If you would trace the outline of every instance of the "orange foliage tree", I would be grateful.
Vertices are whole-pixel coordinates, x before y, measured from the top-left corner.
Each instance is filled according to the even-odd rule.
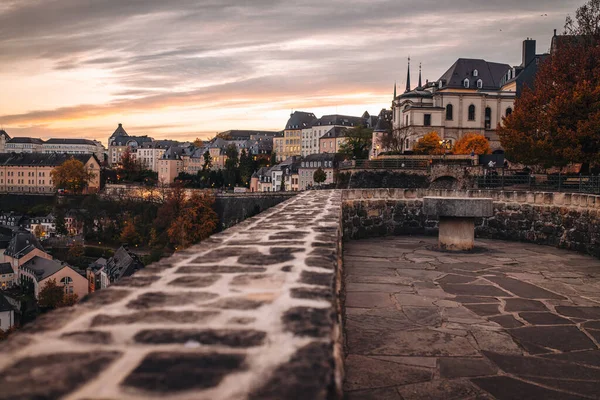
[[[215,200],[214,195],[208,192],[195,192],[187,199],[177,196],[176,199],[169,204],[167,213],[173,216],[167,231],[168,237],[171,244],[176,250],[180,250],[207,238],[216,230],[218,221],[217,215],[213,208]]]
[[[558,36],[551,55],[540,65],[533,88],[525,88],[520,98],[516,100],[514,112],[504,119],[504,123],[497,131],[508,158],[514,161],[530,165],[540,165],[546,167],[560,167],[573,163],[599,164],[600,159],[600,29],[596,21],[600,20],[600,1],[592,0],[577,10],[575,21],[569,18],[566,25],[566,32],[573,36]]]
[[[95,174],[89,171],[81,161],[71,158],[53,169],[50,174],[55,187],[58,189],[66,189],[73,192],[82,192],[88,184],[90,180],[94,178]]]
[[[444,154],[444,150],[440,143],[441,139],[439,135],[435,130],[425,135],[417,141],[414,147],[414,153],[421,155],[440,155]]]
[[[467,133],[456,142],[453,148],[453,154],[466,155],[473,153],[478,155],[491,154],[491,149],[488,141],[485,136],[477,133],[471,132],[472,133]]]

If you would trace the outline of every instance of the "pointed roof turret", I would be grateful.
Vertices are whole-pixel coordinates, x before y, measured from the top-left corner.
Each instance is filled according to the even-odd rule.
[[[408,58],[408,69],[407,74],[406,91],[404,92],[410,92],[411,88],[410,77],[410,55]]]
[[[111,138],[113,138],[121,136],[125,136],[125,137],[129,136],[123,128],[121,122],[120,124],[119,122],[118,127],[111,136]]]
[[[397,96],[397,85],[395,80],[394,87],[394,95],[393,99],[395,100]]]
[[[422,89],[422,67],[420,62],[419,67],[419,72],[418,85],[418,89]]]

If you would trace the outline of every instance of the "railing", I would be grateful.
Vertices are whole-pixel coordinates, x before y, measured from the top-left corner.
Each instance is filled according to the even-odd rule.
[[[397,170],[401,169],[422,170],[427,170],[429,165],[429,160],[402,159],[378,159],[374,160],[362,160],[344,161],[339,164],[339,170],[360,169],[393,169]]]
[[[494,174],[493,172],[485,175],[476,177],[477,187],[488,189],[509,189],[513,190],[570,192],[600,194],[600,176],[568,175],[535,175],[521,174],[510,175]]]

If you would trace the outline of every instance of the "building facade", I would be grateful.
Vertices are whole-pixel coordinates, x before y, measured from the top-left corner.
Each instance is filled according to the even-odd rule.
[[[20,285],[32,284],[35,297],[38,298],[41,290],[47,285],[50,280],[54,280],[58,286],[62,287],[66,295],[76,295],[80,299],[88,294],[88,282],[86,278],[81,275],[66,263],[56,260],[44,258],[36,256],[23,264],[19,270],[19,277]]]
[[[119,123],[117,128],[110,137],[108,141],[108,162],[109,166],[117,166],[121,161],[122,155],[128,147],[132,153],[136,152],[138,148],[142,147],[146,143],[154,142],[153,138],[146,136],[129,136],[120,123]]]
[[[277,153],[277,158],[279,162],[293,156],[298,156],[302,155],[302,134],[303,130],[310,128],[317,119],[313,113],[297,111],[291,114],[286,124],[284,132],[284,147],[282,153]]]
[[[82,162],[85,166],[93,175],[92,179],[88,183],[85,193],[96,193],[100,188],[100,164],[95,155],[73,155],[53,153],[53,154],[4,153],[0,155],[0,193],[54,193],[56,189],[52,180],[51,173],[53,169],[68,160],[74,158]]]
[[[40,153],[44,142],[40,138],[20,137],[15,137],[7,141],[5,145],[5,153]]]
[[[307,156],[302,160],[298,170],[299,178],[299,190],[303,191],[303,190],[320,185],[326,185],[335,183],[335,173],[339,159],[335,154],[326,153],[324,154],[315,154]],[[314,180],[314,172],[320,168],[326,173],[326,181],[318,185]]]
[[[94,154],[101,163],[104,160],[105,148],[100,142],[92,140],[82,139],[69,139],[53,138],[42,143],[41,152],[48,154],[55,153],[78,154]]]

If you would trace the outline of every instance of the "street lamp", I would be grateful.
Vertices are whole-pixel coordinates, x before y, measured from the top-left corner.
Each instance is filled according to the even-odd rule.
[[[443,147],[444,151],[444,162],[446,158],[446,150],[449,149],[450,149],[451,143],[451,141],[449,140],[443,140],[439,141],[440,146]]]

